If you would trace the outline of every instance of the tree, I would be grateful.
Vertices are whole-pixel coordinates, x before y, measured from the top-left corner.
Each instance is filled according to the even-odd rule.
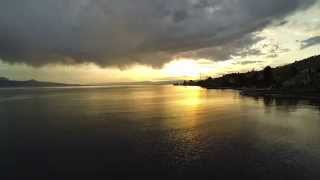
[[[264,85],[267,87],[271,86],[273,81],[273,71],[271,67],[269,66],[268,66],[264,68],[263,73]]]
[[[291,77],[295,77],[299,72],[297,68],[295,66],[291,66],[293,67],[290,67],[290,75]]]

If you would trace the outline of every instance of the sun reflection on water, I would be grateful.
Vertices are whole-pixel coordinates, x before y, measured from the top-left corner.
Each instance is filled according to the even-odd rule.
[[[202,98],[206,91],[198,87],[187,87],[189,88],[184,88],[184,91],[181,100],[177,101],[177,105],[190,106],[192,107],[200,105],[203,99],[204,98]]]

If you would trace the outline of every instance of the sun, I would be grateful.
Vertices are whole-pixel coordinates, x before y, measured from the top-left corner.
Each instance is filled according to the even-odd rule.
[[[203,71],[203,70],[199,64],[194,60],[188,59],[181,59],[177,60],[174,60],[168,63],[164,66],[163,71],[168,75],[176,77],[193,77],[191,78],[199,77],[199,76]]]

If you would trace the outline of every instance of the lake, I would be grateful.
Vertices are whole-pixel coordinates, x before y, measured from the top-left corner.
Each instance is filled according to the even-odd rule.
[[[210,178],[218,177],[222,178],[273,179],[320,179],[320,107],[318,102],[290,99],[255,98],[241,96],[238,91],[228,90],[208,90],[196,87],[181,87],[164,85],[162,86],[126,86],[47,88],[22,88],[0,89],[0,116],[2,175],[23,179],[27,178],[60,179],[87,177],[91,179],[118,177],[159,177]]]

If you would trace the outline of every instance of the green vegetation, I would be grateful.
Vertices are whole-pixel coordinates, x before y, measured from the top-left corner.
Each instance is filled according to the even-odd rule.
[[[234,73],[225,75],[221,77],[215,78],[210,77],[205,80],[195,81],[185,81],[179,85],[192,86],[199,86],[210,89],[221,89],[228,88],[232,89],[251,90],[264,90],[263,93],[270,92],[280,91],[285,92],[319,92],[320,88],[320,56],[314,56],[304,60],[298,61],[294,63],[276,68],[272,68],[269,66],[260,71],[252,71],[244,73]]]

